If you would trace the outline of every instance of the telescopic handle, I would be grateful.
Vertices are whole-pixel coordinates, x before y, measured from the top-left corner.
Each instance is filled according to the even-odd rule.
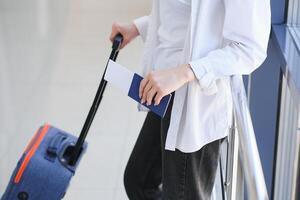
[[[107,62],[104,72],[95,97],[92,105],[90,109],[87,117],[83,126],[80,134],[70,158],[69,163],[70,165],[74,165],[77,161],[81,151],[83,145],[89,130],[94,118],[102,99],[103,94],[107,84],[107,82],[104,78],[107,68],[109,60],[111,60],[116,61],[120,47],[123,41],[123,37],[121,34],[117,34],[114,39],[112,46],[112,50],[108,61]]]

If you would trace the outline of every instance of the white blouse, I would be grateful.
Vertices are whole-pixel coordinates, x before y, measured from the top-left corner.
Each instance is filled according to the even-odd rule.
[[[266,57],[267,48],[271,24],[270,4],[269,0],[191,0],[191,6],[190,18],[181,57],[178,64],[190,63],[197,79],[184,85],[176,91],[171,115],[171,119],[166,141],[165,149],[170,150],[178,149],[183,152],[195,152],[205,145],[213,141],[227,136],[231,123],[233,106],[230,82],[231,75],[238,76],[250,73],[260,66]],[[144,75],[155,68],[155,52],[161,40],[157,33],[160,27],[161,11],[160,2],[168,0],[153,0],[152,10],[149,16],[139,18],[134,21],[142,38],[145,42],[144,53],[141,64],[143,68]],[[176,21],[170,20],[168,25],[173,26]],[[183,2],[188,2],[185,0],[179,0]]]
[[[155,50],[153,57],[153,69],[159,69],[175,67],[177,66],[180,60],[184,46],[185,39],[187,32],[191,9],[190,5],[187,0],[186,1],[180,0],[159,0],[159,26],[157,34],[158,36],[158,43]]]

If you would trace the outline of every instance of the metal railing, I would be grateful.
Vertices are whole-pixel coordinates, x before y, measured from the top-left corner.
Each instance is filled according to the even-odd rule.
[[[289,199],[293,200],[298,199],[300,194],[299,189],[299,182],[300,154],[300,94],[300,69],[299,65],[300,61],[300,34],[299,21],[296,16],[299,12],[298,2],[292,0],[289,5],[289,19],[287,25],[277,25],[273,26],[274,32],[279,49],[284,59],[284,64],[281,65],[281,83],[280,96],[281,100],[279,110],[280,108],[280,114],[278,122],[278,132],[276,157],[274,182],[272,195],[274,200]],[[281,35],[282,31],[286,34]]]
[[[244,194],[234,194],[237,192],[236,188],[242,184],[233,176],[237,176],[238,165],[240,165],[242,174],[245,181],[248,199],[255,200],[269,200],[267,189],[257,145],[249,109],[246,93],[243,85],[242,78],[237,76],[231,78],[234,108],[234,117],[233,124],[227,145],[228,145],[227,151],[226,168],[226,176],[222,184],[225,191],[225,199],[230,199],[232,200],[242,198]],[[236,150],[238,149],[239,159],[234,158]],[[238,138],[238,142],[234,141]]]

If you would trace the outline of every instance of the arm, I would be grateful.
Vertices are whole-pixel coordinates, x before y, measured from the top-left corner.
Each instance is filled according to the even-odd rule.
[[[153,71],[146,76],[141,83],[139,93],[142,103],[147,101],[147,104],[151,104],[154,96],[155,104],[159,104],[162,97],[176,90],[186,83],[196,78],[204,93],[209,95],[217,93],[216,80],[222,77],[240,74],[249,74],[262,64],[266,56],[267,46],[269,37],[271,21],[270,20],[270,9],[269,0],[224,0],[225,8],[225,16],[223,30],[223,38],[226,45],[222,48],[211,51],[204,57],[194,60],[187,64],[170,69]]]
[[[113,23],[112,28],[112,30],[110,36],[110,40],[113,42],[115,36],[119,33],[121,33],[123,37],[123,41],[121,47],[122,48],[124,47],[133,40],[140,34],[144,42],[147,34],[148,22],[148,16],[144,16],[136,19],[132,22],[128,23],[116,23],[118,22]]]
[[[139,18],[138,18],[133,21],[133,22],[137,29],[143,41],[145,41],[147,36],[148,25],[149,23],[149,16],[144,16]]]
[[[215,85],[215,80],[222,77],[238,74],[249,74],[262,64],[266,56],[267,47],[270,30],[271,21],[270,20],[270,4],[268,0],[224,0],[225,8],[225,15],[223,33],[224,41],[226,45],[224,48],[211,51],[205,57],[194,60],[189,63],[202,89],[206,90]]]

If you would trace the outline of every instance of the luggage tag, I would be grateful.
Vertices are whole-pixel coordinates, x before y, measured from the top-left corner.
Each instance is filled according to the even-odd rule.
[[[143,79],[143,77],[129,70],[125,67],[111,60],[109,60],[109,61],[104,78],[107,81],[119,89],[137,102],[140,103],[141,99],[139,97],[139,89],[140,83]],[[149,107],[146,103],[142,104],[142,105],[146,107],[158,115],[163,118],[166,112],[171,98],[171,94],[169,94],[162,98],[162,99],[159,104],[155,106],[153,102]]]

